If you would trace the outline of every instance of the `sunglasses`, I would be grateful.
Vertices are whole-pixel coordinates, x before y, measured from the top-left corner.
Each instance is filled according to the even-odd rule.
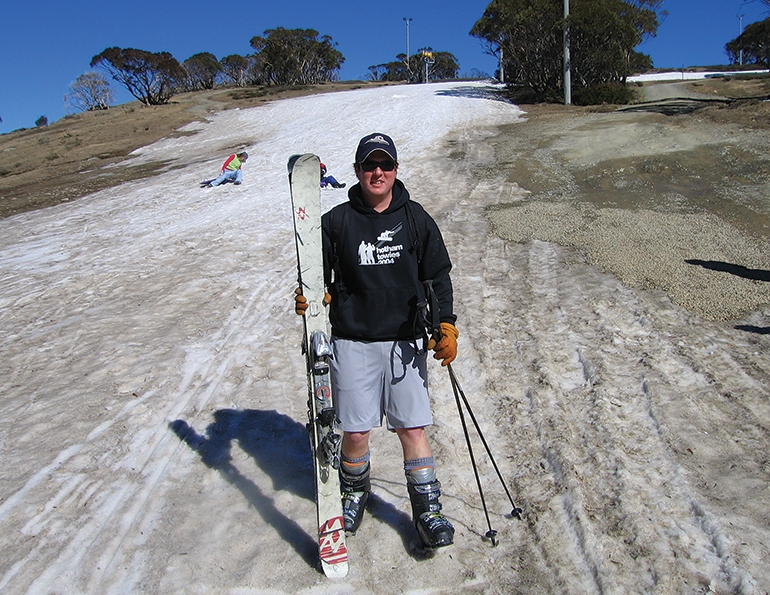
[[[391,160],[385,161],[370,161],[368,160],[361,163],[360,164],[361,169],[366,172],[372,172],[379,167],[383,172],[388,172],[392,171],[396,168],[397,164],[396,162]]]

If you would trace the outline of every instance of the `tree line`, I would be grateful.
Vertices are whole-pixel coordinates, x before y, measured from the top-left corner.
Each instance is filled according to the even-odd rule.
[[[249,43],[255,52],[249,56],[229,55],[219,60],[209,52],[197,53],[180,64],[168,51],[155,53],[133,48],[110,47],[92,58],[89,66],[102,68],[139,100],[147,105],[163,105],[176,93],[213,88],[216,84],[257,85],[284,85],[313,84],[337,79],[344,58],[331,37],[310,29],[285,29],[281,27],[265,31],[263,36],[254,36]],[[90,109],[101,109],[104,102],[90,95],[90,87],[84,95],[90,100]]]
[[[624,102],[631,96],[625,84],[628,75],[653,68],[651,57],[635,50],[646,39],[656,35],[661,19],[667,14],[662,9],[663,0],[570,0],[569,16],[564,18],[564,0],[492,0],[469,33],[480,40],[486,52],[498,58],[500,67],[496,75],[513,89],[521,100],[557,100],[563,88],[564,70],[563,42],[566,34],[570,48],[573,97],[577,103]],[[279,26],[249,40],[254,53],[244,56],[234,54],[218,59],[209,52],[198,53],[180,63],[168,52],[154,53],[136,49],[112,47],[93,57],[91,67],[99,67],[122,85],[138,100],[148,105],[166,104],[175,93],[213,88],[220,84],[286,86],[338,80],[340,69],[345,60],[333,39],[312,29],[284,29]],[[375,81],[423,82],[457,78],[460,67],[454,54],[425,47],[410,56],[400,53],[393,61],[370,66],[366,78]],[[740,36],[724,47],[731,61],[770,65],[770,19],[747,26]],[[80,76],[70,88],[69,102],[76,110],[105,110],[114,98],[109,83],[99,71]],[[760,0],[769,6],[770,0]]]
[[[561,95],[564,84],[564,36],[569,41],[572,96],[576,103],[626,103],[630,97],[630,91],[625,85],[628,75],[653,68],[651,57],[635,50],[645,40],[656,35],[660,23],[667,13],[662,8],[663,0],[569,0],[569,16],[565,18],[565,0],[492,0],[479,20],[474,25],[469,33],[483,41],[487,52],[499,58],[500,70],[497,75],[504,79],[520,100],[557,100]],[[747,26],[740,36],[727,44],[725,49],[731,63],[744,63],[770,66],[770,19]],[[769,7],[770,0],[760,0]]]
[[[570,50],[570,69],[574,97],[579,99],[581,95],[600,88],[622,94],[627,77],[633,72],[652,68],[650,57],[635,50],[645,39],[656,34],[660,16],[665,15],[661,8],[662,0],[570,0],[568,18],[564,16],[564,0],[493,0],[471,30],[470,34],[483,40],[488,52],[498,57],[505,80],[524,98],[543,100],[556,99],[563,89],[564,71],[564,40],[566,32]]]
[[[369,66],[367,78],[373,81],[403,81],[412,83],[433,80],[443,80],[457,78],[459,67],[457,59],[453,54],[444,51],[434,52],[431,47],[420,48],[415,54],[408,57],[405,53],[398,54],[395,61]]]
[[[345,60],[331,36],[323,35],[312,29],[287,29],[279,27],[266,30],[262,36],[255,36],[249,42],[255,53],[245,56],[235,54],[226,56],[219,60],[209,52],[198,53],[180,63],[168,52],[151,52],[130,48],[110,47],[92,58],[90,66],[104,71],[123,86],[137,99],[148,106],[166,104],[175,93],[215,88],[219,84],[282,86],[313,84],[338,80],[340,69]],[[433,52],[428,48],[407,61],[399,55],[406,65],[403,69],[393,65],[401,62],[370,67],[370,79],[375,80],[402,80],[414,83],[423,72],[428,80],[456,78],[459,66],[455,57],[447,52]],[[109,83],[101,72],[91,72],[80,76],[70,88],[69,104],[80,111],[106,109],[113,98]],[[423,56],[429,51],[432,57],[428,68],[422,70],[421,65],[428,63]]]

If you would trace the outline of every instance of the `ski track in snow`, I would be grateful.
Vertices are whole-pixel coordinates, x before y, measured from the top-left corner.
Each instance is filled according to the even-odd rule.
[[[164,140],[136,152],[133,162],[162,160],[180,169],[98,193],[69,204],[0,220],[0,455],[0,591],[10,594],[85,593],[491,593],[766,593],[770,576],[762,561],[768,550],[767,463],[744,452],[769,452],[766,343],[730,328],[697,320],[655,292],[634,292],[552,243],[512,245],[490,235],[483,208],[501,201],[524,200],[525,193],[496,174],[478,174],[494,160],[485,138],[522,115],[517,107],[488,98],[481,83],[380,88],[308,97],[220,113],[186,128],[196,135]],[[510,507],[480,443],[473,445],[499,547],[480,539],[487,529],[448,378],[436,364],[430,377],[436,423],[429,431],[445,492],[444,507],[457,529],[456,546],[429,556],[415,547],[397,440],[382,429],[373,435],[373,503],[360,533],[349,540],[351,576],[332,583],[315,569],[313,487],[307,441],[304,366],[299,349],[302,325],[291,309],[296,273],[286,163],[293,153],[316,152],[337,178],[352,184],[352,155],[359,137],[376,130],[393,135],[400,151],[400,178],[438,221],[452,256],[461,352],[454,367],[499,465],[526,517],[521,521],[504,518]],[[198,191],[197,182],[214,174],[228,153],[244,147],[251,153],[242,184]],[[688,452],[699,449],[714,453],[713,470],[688,464]],[[345,191],[323,191],[326,209],[346,199]],[[736,507],[742,489],[763,494]],[[712,492],[709,482],[723,476],[726,481]],[[728,430],[737,418],[740,432]]]

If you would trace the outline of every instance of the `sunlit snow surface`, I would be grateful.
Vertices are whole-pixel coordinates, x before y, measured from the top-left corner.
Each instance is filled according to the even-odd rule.
[[[0,220],[0,593],[200,593],[696,593],[712,588],[753,594],[765,550],[742,548],[741,542],[767,543],[767,528],[704,502],[679,461],[688,448],[729,449],[736,437],[720,435],[720,420],[746,415],[747,439],[761,435],[761,419],[768,420],[767,391],[720,346],[751,353],[749,343],[717,326],[697,323],[659,295],[633,291],[595,269],[571,260],[567,250],[542,242],[511,246],[490,234],[483,209],[502,200],[520,200],[526,193],[492,170],[493,152],[484,139],[523,116],[518,107],[499,100],[485,82],[379,87],[282,101],[250,109],[221,112],[183,129],[194,134],[167,139],[135,152],[132,162],[162,161],[169,171],[65,204]],[[399,149],[400,178],[440,224],[452,258],[461,351],[455,367],[506,478],[528,513],[523,523],[502,517],[510,508],[487,461],[479,456],[493,522],[501,537],[496,549],[480,538],[487,531],[447,375],[436,365],[430,369],[436,426],[428,430],[444,488],[445,510],[457,528],[456,545],[431,557],[416,548],[396,438],[375,430],[372,445],[374,496],[363,527],[349,542],[351,573],[345,581],[331,583],[317,571],[311,462],[307,444],[304,365],[300,351],[301,324],[291,305],[297,274],[285,162],[293,153],[316,152],[333,175],[350,186],[357,139],[375,130],[392,135]],[[214,176],[229,152],[249,151],[243,185],[199,190],[198,181]],[[323,190],[325,209],[346,199],[345,190]],[[734,410],[734,400],[752,394]]]

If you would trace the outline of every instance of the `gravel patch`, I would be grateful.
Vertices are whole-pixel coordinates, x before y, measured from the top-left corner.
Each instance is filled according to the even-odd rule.
[[[527,191],[487,209],[493,231],[506,240],[522,243],[540,239],[576,249],[588,262],[616,275],[628,287],[664,290],[673,302],[709,320],[733,321],[770,304],[770,178],[768,174],[770,142],[766,133],[748,128],[741,122],[724,121],[725,112],[719,110],[720,122],[698,112],[674,117],[648,113],[598,113],[587,110],[536,106],[528,109],[529,121],[508,127],[493,141],[503,186],[518,186]],[[503,189],[501,196],[517,194]]]

